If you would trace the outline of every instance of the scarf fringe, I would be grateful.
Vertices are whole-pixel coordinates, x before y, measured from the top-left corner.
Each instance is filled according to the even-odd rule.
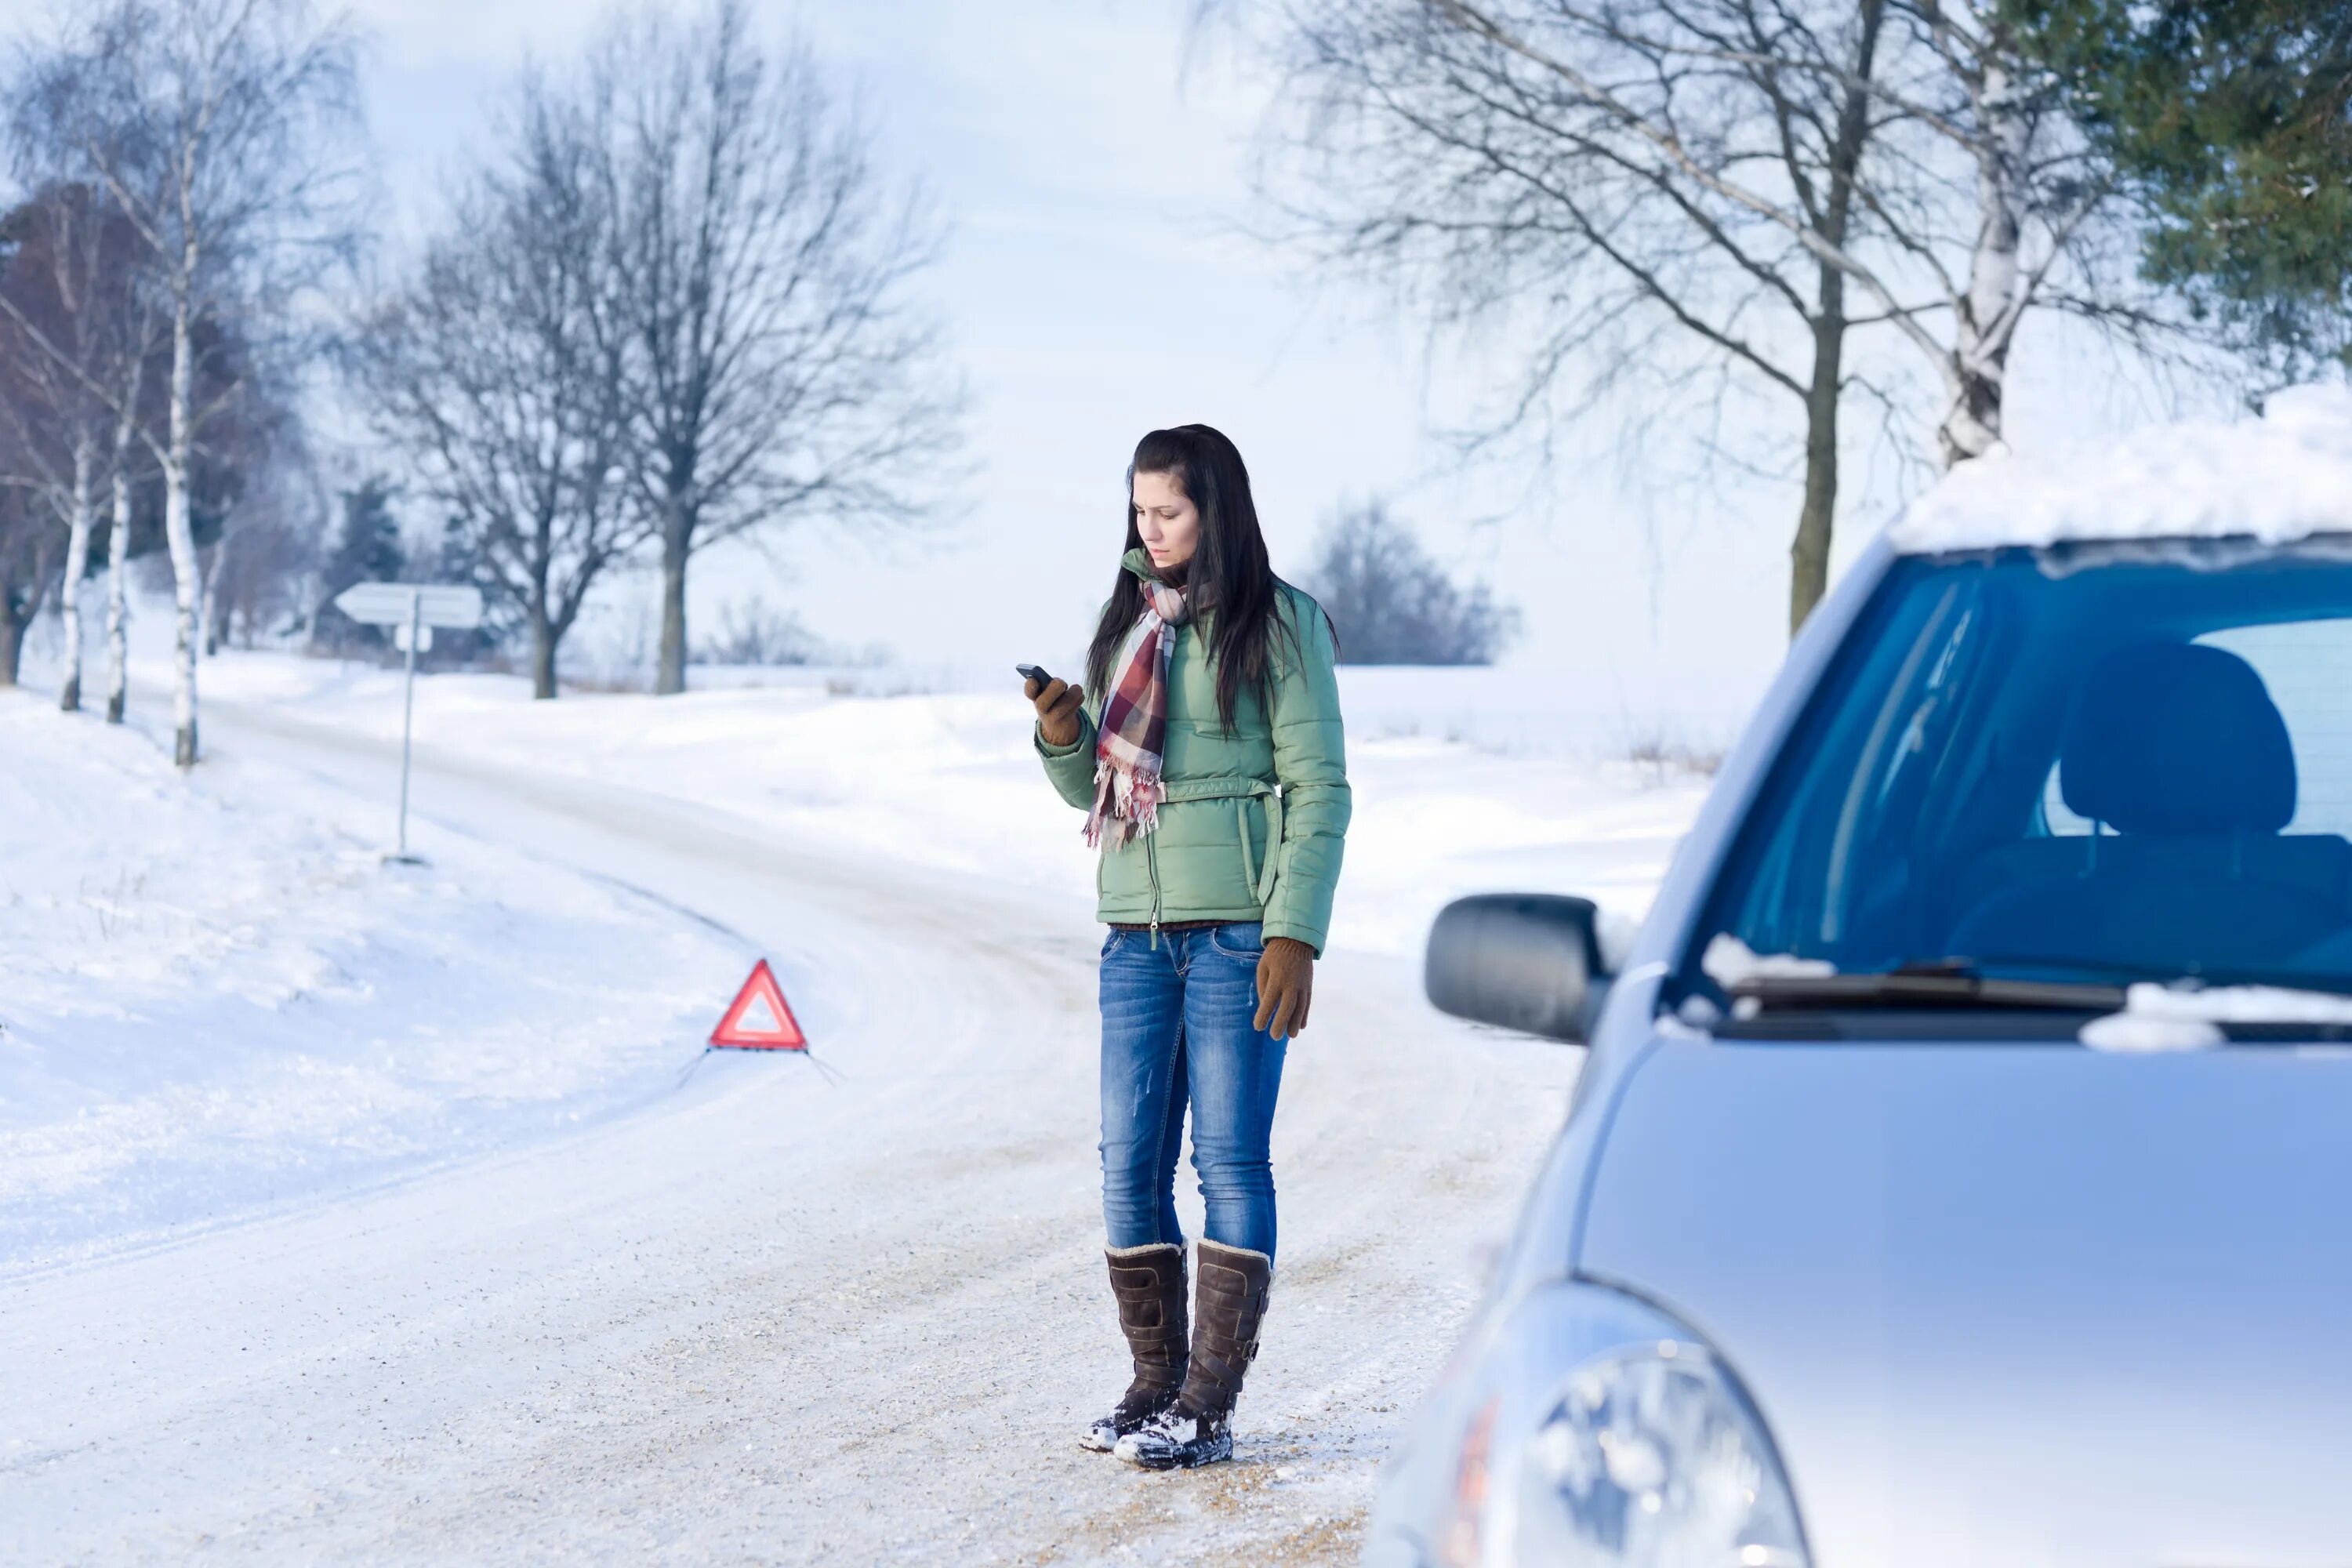
[[[1121,847],[1138,836],[1154,831],[1158,825],[1158,807],[1166,798],[1165,788],[1158,770],[1121,770],[1104,761],[1097,763],[1096,796],[1083,831],[1087,846]]]

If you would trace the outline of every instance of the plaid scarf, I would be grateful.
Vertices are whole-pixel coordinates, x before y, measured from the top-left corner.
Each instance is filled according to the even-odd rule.
[[[1165,751],[1170,671],[1178,627],[1191,617],[1185,592],[1160,581],[1144,580],[1145,603],[1127,659],[1105,702],[1097,726],[1096,799],[1084,830],[1090,847],[1107,840],[1114,847],[1156,827],[1159,805],[1166,795],[1160,777]]]

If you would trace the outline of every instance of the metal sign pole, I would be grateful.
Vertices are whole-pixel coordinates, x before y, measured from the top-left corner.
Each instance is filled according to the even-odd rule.
[[[413,726],[414,684],[422,621],[422,595],[412,595],[407,643],[404,707],[403,757],[396,855],[403,859],[407,858],[405,823],[409,792],[411,734]]]
[[[404,700],[402,763],[396,859],[408,860],[405,826],[410,785],[415,679],[418,654],[434,626],[469,629],[482,625],[484,607],[480,590],[468,585],[371,582],[354,584],[334,597],[335,607],[358,624],[381,626],[405,629],[407,637]]]

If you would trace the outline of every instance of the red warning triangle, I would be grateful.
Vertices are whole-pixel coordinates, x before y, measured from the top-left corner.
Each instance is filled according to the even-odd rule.
[[[758,962],[709,1039],[713,1047],[755,1049],[806,1049],[807,1043],[765,958]]]

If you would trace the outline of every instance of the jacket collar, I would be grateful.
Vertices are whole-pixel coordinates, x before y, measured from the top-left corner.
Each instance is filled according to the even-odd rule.
[[[1147,551],[1139,547],[1127,552],[1122,560],[1123,569],[1146,584],[1160,580]],[[1188,599],[1191,603],[1191,615],[1187,624],[1197,629],[1204,626],[1213,614],[1213,605],[1188,590]]]
[[[1161,580],[1146,550],[1139,546],[1126,552],[1122,559],[1123,569],[1146,583]]]

